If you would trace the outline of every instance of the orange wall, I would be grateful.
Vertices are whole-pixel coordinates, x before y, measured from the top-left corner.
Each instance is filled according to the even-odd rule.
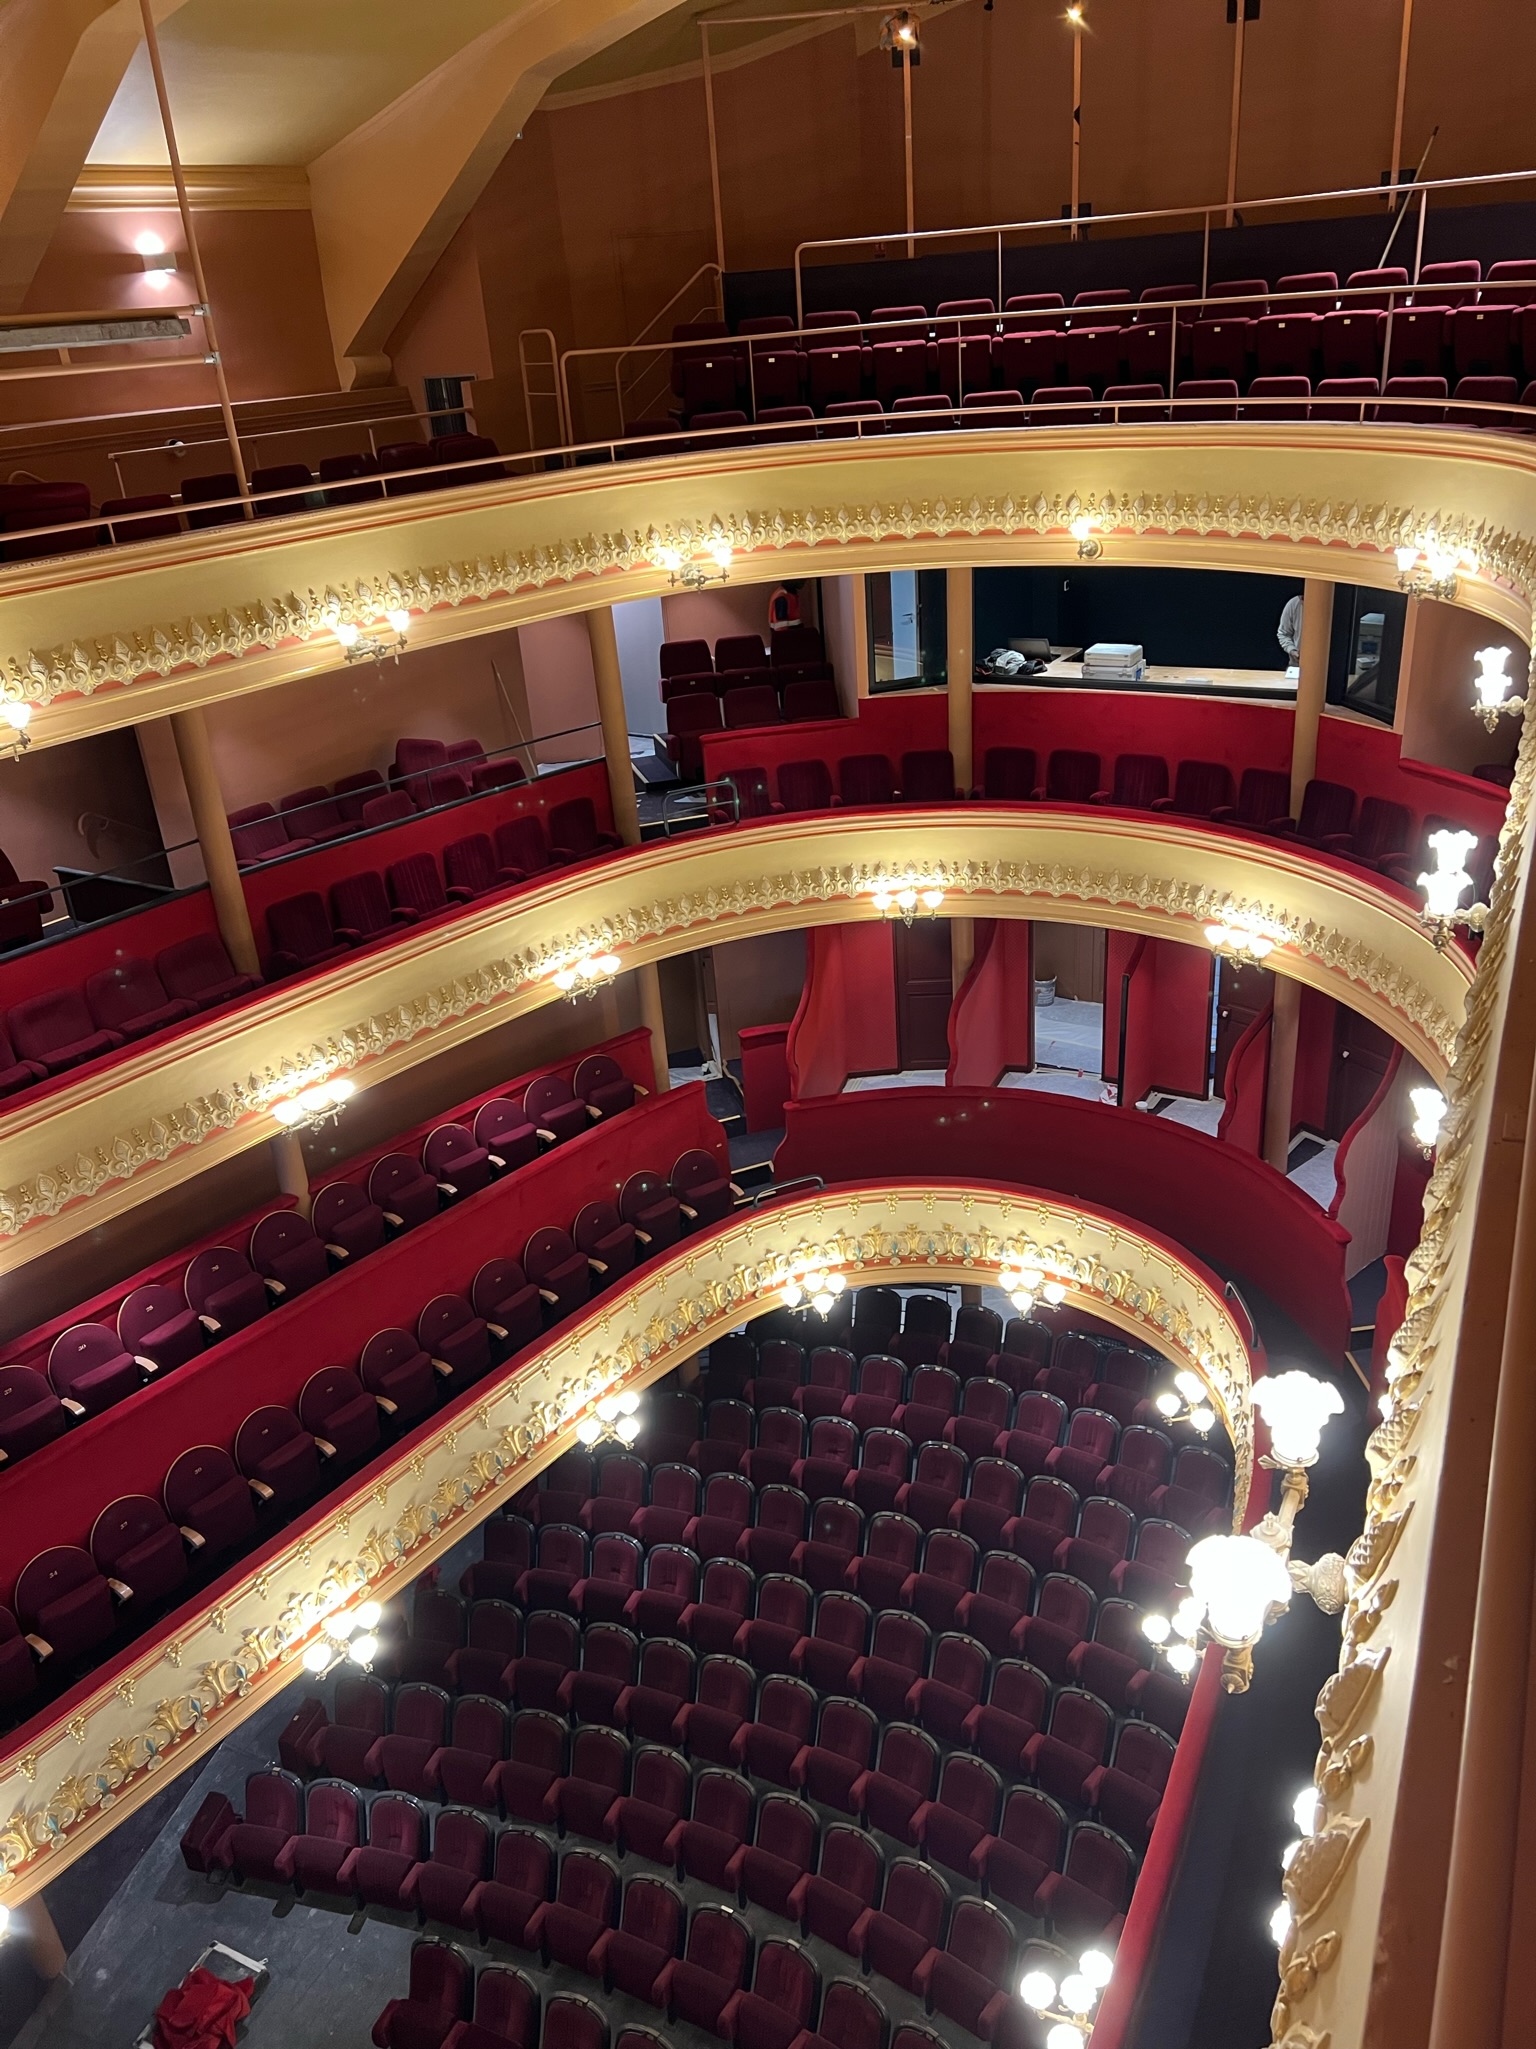
[[[131,730],[95,735],[63,747],[33,750],[19,760],[0,765],[0,845],[22,878],[53,884],[56,863],[87,870],[112,868],[157,850],[161,843],[153,803]],[[121,829],[90,828],[97,851],[79,829],[80,818],[93,812],[116,822]]]

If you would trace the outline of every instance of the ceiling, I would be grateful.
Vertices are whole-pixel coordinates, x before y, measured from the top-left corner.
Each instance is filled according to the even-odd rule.
[[[522,0],[187,0],[159,26],[162,57],[181,151],[190,164],[308,164],[485,31],[518,11]],[[127,165],[165,162],[165,151],[146,52],[141,46],[131,62],[90,151],[89,163]]]

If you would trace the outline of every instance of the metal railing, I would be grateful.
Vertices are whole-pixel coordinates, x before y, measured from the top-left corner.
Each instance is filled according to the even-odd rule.
[[[794,266],[797,320],[804,320],[803,261],[807,253],[888,247],[897,240],[908,244],[907,261],[917,260],[914,245],[985,239],[995,245],[998,303],[1003,297],[1003,254],[1005,238],[1030,235],[1069,237],[1083,226],[1143,228],[1159,223],[1198,222],[1203,231],[1202,295],[1208,286],[1211,225],[1215,218],[1230,213],[1229,201],[1131,211],[1071,219],[1059,215],[1016,221],[873,235],[809,238],[796,245]],[[1396,180],[1385,183],[1237,201],[1237,213],[1271,212],[1284,208],[1321,206],[1361,200],[1420,197],[1424,207],[1431,193],[1482,191],[1536,181],[1536,169],[1429,180]],[[1388,249],[1401,217],[1401,211],[1388,238]]]
[[[566,414],[559,376],[558,346],[553,331],[547,327],[520,331],[518,339],[519,370],[523,391],[525,421],[530,449],[544,445],[544,437],[536,423],[534,415],[536,405],[549,405],[553,408],[556,428],[554,439],[557,444],[571,440],[570,424]],[[531,355],[529,345],[534,342],[548,346],[539,356]],[[548,383],[536,382],[546,378]]]

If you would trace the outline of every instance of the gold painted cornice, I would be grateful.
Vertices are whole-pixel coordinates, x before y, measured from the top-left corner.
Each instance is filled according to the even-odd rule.
[[[735,580],[912,566],[1076,561],[1068,521],[1086,511],[1102,524],[1106,561],[1242,569],[1395,586],[1394,546],[1427,530],[1475,550],[1483,569],[1462,584],[1462,601],[1524,636],[1531,630],[1526,589],[1536,537],[1536,453],[1524,439],[1417,427],[1213,423],[960,432],[717,451],[568,470],[155,541],[0,571],[0,693],[38,705],[32,735],[43,745],[341,667],[328,619],[401,603],[419,614],[412,643],[424,645],[665,590],[668,578],[651,560],[658,542],[724,535],[736,549]]]
[[[408,1451],[370,1474],[200,1612],[175,1617],[110,1680],[54,1718],[31,1724],[0,1758],[0,1903],[13,1906],[38,1891],[171,1776],[190,1765],[302,1672],[302,1653],[337,1608],[391,1596],[504,1503],[571,1442],[576,1422],[601,1395],[622,1387],[641,1389],[778,1297],[784,1259],[814,1251],[858,1284],[995,1278],[1000,1254],[1046,1253],[1070,1278],[1068,1298],[1202,1377],[1235,1448],[1235,1524],[1244,1514],[1252,1464],[1249,1354],[1216,1279],[1168,1245],[1108,1211],[983,1184],[943,1183],[936,1187],[861,1184],[741,1212],[646,1271],[411,1440]]]
[[[915,867],[943,882],[946,915],[1086,922],[1202,944],[1204,922],[1235,909],[1260,919],[1281,939],[1268,965],[1371,1017],[1435,1077],[1444,1075],[1463,1010],[1472,965],[1457,948],[1437,953],[1408,904],[1365,876],[1315,860],[1290,846],[1167,819],[966,804],[963,808],[817,813],[652,843],[603,859],[345,960],[0,1116],[0,1270],[7,1270],[271,1136],[270,1101],[324,1075],[344,1070],[365,1087],[558,997],[549,976],[572,950],[616,953],[627,968],[750,934],[878,917],[866,892],[882,873]]]

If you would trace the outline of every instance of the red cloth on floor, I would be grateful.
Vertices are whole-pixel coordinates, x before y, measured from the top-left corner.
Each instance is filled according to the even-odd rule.
[[[249,2013],[254,1980],[248,1977],[235,1981],[226,1981],[200,1967],[190,1972],[181,1985],[166,1994],[155,2014],[154,2049],[233,2049],[238,2024]]]

